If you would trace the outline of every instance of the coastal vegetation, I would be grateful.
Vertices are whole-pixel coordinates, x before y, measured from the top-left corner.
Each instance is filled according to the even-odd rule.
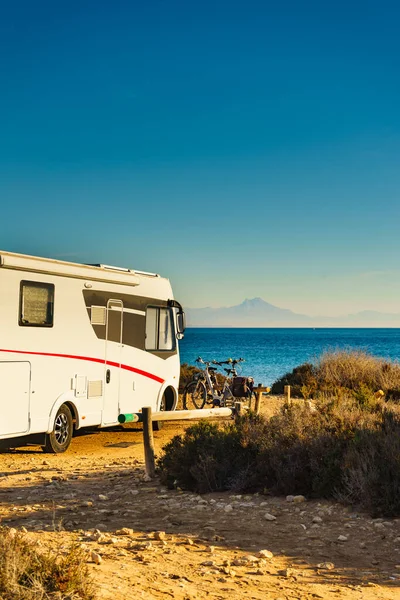
[[[359,505],[375,516],[400,516],[400,407],[392,398],[400,387],[400,367],[396,364],[374,358],[359,352],[337,352],[323,356],[317,366],[303,365],[281,380],[279,385],[294,385],[294,377],[300,393],[305,398],[313,397],[313,403],[299,402],[282,406],[279,412],[270,419],[250,413],[223,427],[205,421],[190,427],[181,435],[175,436],[165,447],[159,462],[160,477],[165,484],[199,492],[230,490],[279,495],[301,494],[311,498],[335,498],[353,505]]]
[[[271,394],[283,394],[285,385],[291,385],[291,397],[301,397],[306,398],[324,395],[338,395],[342,393],[361,394],[375,393],[379,390],[383,391],[387,400],[400,400],[400,364],[395,362],[373,356],[365,352],[354,350],[340,350],[324,353],[316,364],[306,363],[294,368],[292,372],[287,373],[272,384]]]

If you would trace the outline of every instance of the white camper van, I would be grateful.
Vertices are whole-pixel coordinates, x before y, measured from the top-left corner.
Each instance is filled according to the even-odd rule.
[[[177,401],[180,365],[178,343],[184,332],[184,313],[179,303],[173,299],[170,281],[155,274],[102,265],[87,265],[35,257],[0,251],[0,445],[14,447],[30,443],[40,444],[48,452],[64,452],[69,446],[74,429],[92,426],[106,427],[117,424],[119,414],[138,412],[144,406],[151,406],[155,410],[174,410]]]

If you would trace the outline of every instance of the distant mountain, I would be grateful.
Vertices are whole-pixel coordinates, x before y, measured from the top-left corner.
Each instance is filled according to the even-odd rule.
[[[260,298],[245,299],[241,304],[228,307],[213,308],[209,307],[201,308],[186,308],[188,327],[195,327],[328,327],[400,327],[400,314],[387,314],[374,311],[365,311],[340,317],[313,317],[296,313],[288,309],[280,308],[269,303]]]

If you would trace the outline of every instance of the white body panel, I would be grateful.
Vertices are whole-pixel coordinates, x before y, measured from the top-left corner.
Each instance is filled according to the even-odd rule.
[[[73,413],[77,428],[84,426],[103,426],[117,424],[119,413],[138,412],[144,405],[158,410],[165,390],[169,387],[170,409],[175,408],[179,379],[179,355],[175,332],[175,350],[165,353],[148,351],[125,342],[129,319],[135,318],[144,332],[145,307],[146,299],[153,305],[167,306],[167,301],[173,298],[169,280],[154,275],[115,271],[102,267],[94,267],[0,252],[0,439],[52,431],[55,416],[61,404],[68,403]],[[54,285],[54,318],[52,327],[32,326],[20,326],[20,296],[21,281],[35,282]],[[106,325],[95,328],[91,322],[90,307],[84,294],[107,298],[105,302]],[[121,327],[121,336],[117,339],[109,334],[117,321]],[[141,309],[126,307],[132,300],[141,302]],[[133,335],[137,335],[131,321],[129,326]]]

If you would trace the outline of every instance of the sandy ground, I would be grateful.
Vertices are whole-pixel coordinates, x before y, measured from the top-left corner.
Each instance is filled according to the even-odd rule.
[[[157,480],[144,481],[142,434],[140,427],[83,433],[74,438],[70,450],[64,455],[47,455],[34,448],[0,453],[0,517],[3,525],[16,528],[26,527],[28,537],[62,552],[70,543],[80,543],[87,550],[88,560],[98,589],[99,599],[175,598],[179,600],[232,598],[267,599],[272,600],[326,598],[361,599],[400,599],[400,520],[375,520],[355,509],[332,502],[289,502],[285,499],[258,495],[209,494],[202,496],[163,488]],[[174,435],[182,431],[187,423],[168,423],[155,436],[157,452]],[[274,556],[259,557],[260,550],[268,550]]]

